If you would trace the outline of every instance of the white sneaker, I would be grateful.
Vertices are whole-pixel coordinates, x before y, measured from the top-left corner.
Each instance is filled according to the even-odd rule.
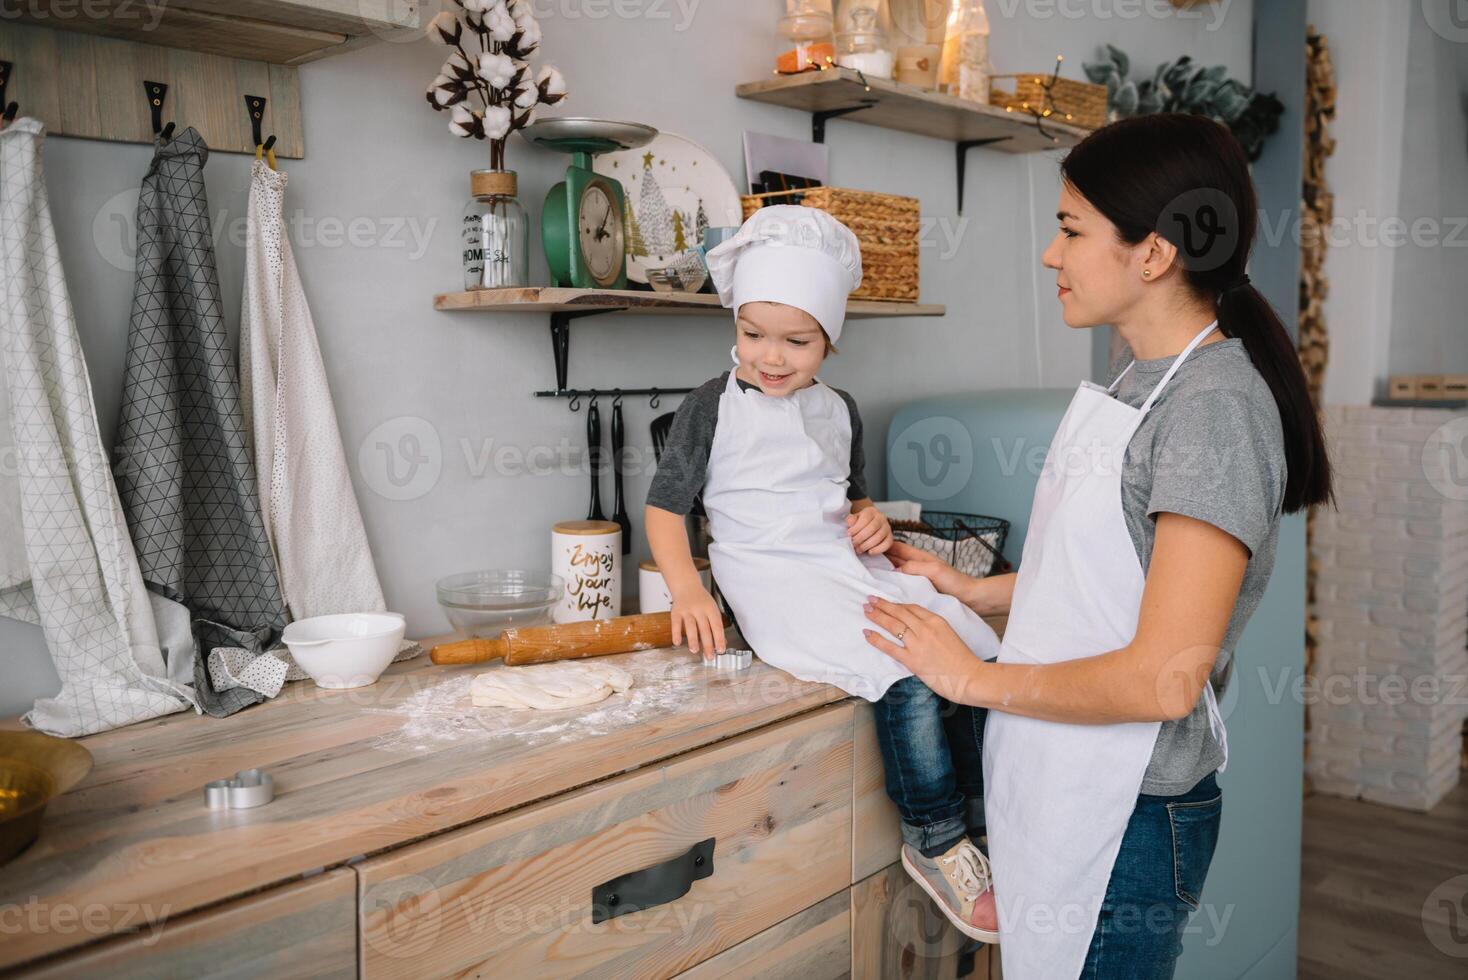
[[[997,908],[992,887],[992,877],[988,858],[965,836],[943,854],[933,858],[926,858],[916,849],[905,843],[902,848],[902,863],[908,873],[934,901],[954,927],[968,937],[987,943],[998,943]]]

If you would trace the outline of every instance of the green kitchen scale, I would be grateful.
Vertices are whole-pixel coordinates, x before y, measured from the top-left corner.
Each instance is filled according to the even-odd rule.
[[[543,247],[554,286],[590,289],[626,289],[626,194],[618,180],[594,172],[592,159],[597,154],[640,147],[654,139],[659,131],[643,124],[573,117],[546,119],[532,123],[519,132],[530,142],[573,155],[564,181],[556,184],[547,195],[541,217]]]

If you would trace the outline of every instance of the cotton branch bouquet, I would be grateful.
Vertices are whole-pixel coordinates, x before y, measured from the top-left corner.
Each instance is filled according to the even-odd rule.
[[[430,23],[428,34],[453,50],[427,92],[427,101],[437,111],[451,111],[449,129],[454,135],[491,141],[491,169],[504,170],[505,143],[510,133],[532,123],[538,104],[555,105],[566,97],[566,83],[558,69],[546,64],[534,73],[527,59],[538,50],[542,35],[528,0],[454,0],[460,11],[442,11]]]

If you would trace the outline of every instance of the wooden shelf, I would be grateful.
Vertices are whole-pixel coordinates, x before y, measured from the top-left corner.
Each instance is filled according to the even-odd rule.
[[[644,314],[729,314],[715,294],[676,294],[630,290],[591,290],[556,287],[525,287],[517,288],[476,290],[436,295],[433,308],[444,311],[515,312],[626,312]],[[850,300],[846,315],[851,319],[914,317],[942,317],[947,309],[941,305],[865,300]]]
[[[1373,407],[1390,408],[1415,408],[1461,410],[1468,407],[1468,400],[1460,399],[1403,399],[1377,398],[1371,403]]]
[[[80,15],[60,20],[42,4],[18,4],[15,19],[49,28],[86,33],[237,59],[275,64],[300,64],[380,39],[403,34],[420,26],[421,15],[417,6],[386,0],[171,0],[155,13],[148,4],[118,0],[96,0],[95,5],[105,16]]]
[[[730,316],[715,294],[679,294],[632,290],[592,290],[557,287],[525,287],[479,290],[440,294],[434,298],[434,308],[443,311],[520,313],[549,313],[556,378],[556,389],[538,395],[558,397],[574,393],[568,383],[570,329],[571,320],[581,317],[619,313],[709,315]],[[945,306],[865,300],[850,300],[847,307],[847,319],[914,317],[940,317],[946,314]]]
[[[865,99],[874,103],[842,117],[849,121],[957,142],[994,141],[992,148],[1009,153],[1024,153],[1073,146],[1091,132],[1081,127],[1048,120],[1043,123],[1046,136],[1037,127],[1034,117],[887,80],[869,78],[864,86],[855,70],[830,69],[772,78],[739,85],[735,90],[738,97],[815,113],[825,113],[860,106]]]

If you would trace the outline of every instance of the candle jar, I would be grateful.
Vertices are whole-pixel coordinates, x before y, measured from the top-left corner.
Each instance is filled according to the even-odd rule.
[[[880,0],[843,0],[840,10],[840,28],[836,35],[836,63],[841,67],[857,70],[870,77],[892,79],[895,56],[879,23],[880,11]]]
[[[896,81],[932,90],[937,87],[950,4],[947,0],[888,0],[883,6],[884,18],[881,23],[894,50],[895,61],[894,76]]]
[[[462,261],[466,290],[529,286],[529,225],[525,211],[517,199],[517,174],[512,171],[478,170],[471,172],[471,199],[464,212],[462,224]]]
[[[552,610],[552,618],[555,624],[613,618],[621,615],[622,581],[621,527],[610,521],[580,520],[556,523],[552,530],[551,555],[552,573],[564,581],[564,591],[560,600]]]
[[[777,59],[777,72],[794,73],[812,67],[825,68],[834,56],[831,0],[785,0],[785,14],[778,23],[778,30],[788,43]]]
[[[672,597],[666,581],[655,562],[650,560],[639,563],[639,611],[644,614],[670,611],[672,607]],[[711,564],[707,558],[694,558],[693,561],[704,589],[712,592]]]

